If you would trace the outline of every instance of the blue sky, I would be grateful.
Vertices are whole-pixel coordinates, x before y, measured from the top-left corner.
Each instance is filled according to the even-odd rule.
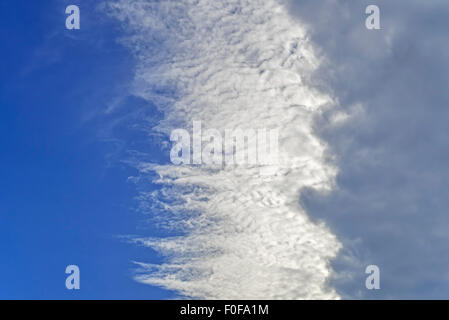
[[[132,60],[126,50],[116,43],[117,27],[94,9],[89,1],[83,1],[82,29],[74,31],[65,30],[65,7],[70,3],[66,1],[22,1],[2,1],[0,6],[2,71],[0,84],[1,132],[0,244],[2,255],[0,267],[0,298],[50,299],[161,298],[169,296],[167,292],[132,281],[131,261],[137,258],[156,259],[150,250],[127,244],[116,238],[120,235],[134,234],[142,216],[134,210],[135,187],[127,182],[127,177],[133,174],[133,169],[119,162],[120,146],[105,128],[111,128],[110,120],[97,116],[112,103],[126,80],[132,77]],[[81,291],[68,291],[65,287],[65,266],[76,263],[81,269]]]

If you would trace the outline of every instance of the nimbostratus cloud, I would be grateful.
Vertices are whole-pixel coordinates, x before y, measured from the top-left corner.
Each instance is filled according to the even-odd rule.
[[[137,61],[134,94],[155,103],[165,116],[154,129],[167,135],[175,128],[191,129],[192,121],[201,121],[204,129],[251,129],[266,128],[279,130],[279,164],[267,168],[260,165],[237,165],[218,168],[202,165],[154,164],[142,161],[137,165],[142,175],[157,173],[158,178],[153,181],[162,187],[156,192],[142,192],[141,199],[150,211],[157,206],[163,209],[159,217],[166,225],[182,234],[175,237],[133,239],[162,253],[166,258],[162,264],[139,263],[143,271],[135,277],[138,281],[167,288],[187,297],[221,299],[255,299],[340,298],[327,282],[332,272],[329,262],[338,254],[341,244],[322,222],[312,222],[299,202],[301,190],[306,187],[325,192],[332,189],[337,171],[327,157],[327,145],[314,134],[314,120],[324,107],[334,103],[330,97],[309,84],[309,77],[320,63],[301,23],[291,18],[283,5],[278,0],[179,1],[119,0],[108,4],[109,13],[121,21],[127,32],[124,42],[135,53]]]
[[[448,83],[449,63],[447,34],[449,30],[449,2],[442,0],[422,1],[418,0],[402,1],[289,0],[289,14],[305,24],[316,51],[325,53],[326,59],[313,75],[313,82],[327,85],[326,91],[338,97],[338,104],[322,114],[317,126],[317,132],[327,143],[335,158],[339,173],[334,190],[326,195],[302,191],[302,203],[311,217],[323,218],[344,246],[333,263],[334,274],[338,276],[332,284],[343,298],[405,298],[412,299],[447,298],[449,294],[448,254],[449,250],[449,220],[448,216],[449,198],[447,160],[449,156],[449,111],[447,107],[449,99]],[[381,273],[380,290],[365,290],[365,267],[371,264],[378,265]],[[365,26],[365,8],[375,3],[380,9],[381,30],[368,30]],[[343,126],[330,123],[336,110],[350,118]]]

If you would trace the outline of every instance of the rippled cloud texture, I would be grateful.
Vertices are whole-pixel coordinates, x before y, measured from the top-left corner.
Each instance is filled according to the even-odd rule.
[[[290,17],[285,7],[277,1],[134,1],[122,0],[110,5],[111,12],[125,24],[129,34],[125,41],[138,57],[135,94],[157,105],[165,116],[155,129],[167,135],[175,128],[189,128],[194,120],[202,120],[204,129],[213,128],[222,132],[226,129],[279,129],[280,164],[266,168],[255,166],[227,166],[221,170],[200,166],[157,165],[143,162],[138,164],[142,174],[156,172],[162,188],[159,192],[142,193],[141,201],[147,201],[151,211],[156,205],[165,208],[166,224],[183,232],[183,236],[155,239],[134,239],[167,255],[167,262],[160,265],[140,264],[148,270],[138,277],[139,281],[175,290],[186,296],[204,298],[338,298],[336,292],[326,285],[330,272],[330,260],[336,256],[341,245],[323,223],[312,223],[299,203],[300,190],[305,187],[328,191],[333,184],[336,169],[325,161],[326,145],[313,134],[313,120],[322,107],[332,102],[330,97],[308,85],[308,79],[319,63],[302,25]],[[152,51],[155,41],[159,45]]]
[[[187,1],[118,0],[109,3],[105,10],[121,22],[127,34],[122,40],[135,55],[137,63],[133,94],[156,106],[164,115],[152,131],[167,136],[176,128],[191,129],[192,120],[201,120],[205,129],[279,128],[280,165],[267,168],[255,166],[226,167],[220,171],[206,166],[177,166],[141,160],[136,162],[141,177],[154,177],[161,189],[151,192],[143,190],[139,198],[145,211],[156,216],[159,222],[180,235],[173,237],[154,238],[140,237],[132,240],[159,251],[166,258],[163,264],[139,263],[141,271],[136,277],[139,281],[173,290],[184,296],[196,298],[253,299],[442,297],[448,294],[449,275],[445,261],[448,243],[447,195],[448,123],[448,94],[442,85],[447,82],[448,69],[446,36],[448,5],[441,1],[376,1],[381,10],[381,31],[365,29],[365,2],[329,0],[315,1],[271,0]],[[381,290],[372,292],[365,289],[365,266],[374,263],[381,268]]]

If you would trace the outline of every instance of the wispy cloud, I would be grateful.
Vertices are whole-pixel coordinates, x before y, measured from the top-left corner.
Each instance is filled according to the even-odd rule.
[[[189,128],[193,120],[201,120],[206,129],[280,128],[279,146],[281,163],[269,173],[261,174],[258,167],[237,167],[214,170],[201,166],[154,165],[143,161],[138,164],[141,174],[158,174],[155,183],[162,185],[159,192],[142,192],[141,200],[149,211],[163,209],[158,217],[171,227],[181,232],[182,236],[162,238],[139,238],[134,240],[166,255],[166,264],[140,264],[145,270],[136,278],[141,282],[161,286],[189,297],[253,299],[338,298],[338,294],[326,284],[331,274],[330,263],[340,249],[340,243],[322,222],[312,222],[298,201],[303,187],[327,192],[333,186],[336,170],[326,157],[326,145],[314,133],[314,120],[324,107],[334,103],[330,97],[310,85],[309,78],[320,63],[301,23],[292,19],[282,4],[277,0],[251,1],[170,1],[118,0],[108,6],[109,13],[124,23],[128,35],[121,40],[137,55],[137,68],[134,94],[155,103],[165,115],[154,130],[168,134],[174,128]]]

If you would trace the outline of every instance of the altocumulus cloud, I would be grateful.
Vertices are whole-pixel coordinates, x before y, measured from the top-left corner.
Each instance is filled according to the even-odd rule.
[[[139,281],[175,290],[186,296],[204,298],[446,298],[449,293],[448,253],[449,249],[448,188],[448,91],[443,87],[448,81],[449,69],[447,37],[449,6],[445,1],[375,1],[381,10],[381,31],[369,31],[364,26],[366,1],[323,0],[319,1],[134,1],[120,0],[108,5],[108,12],[121,21],[127,34],[122,40],[136,54],[137,66],[133,92],[147,106],[156,105],[165,116],[155,127],[153,118],[135,124],[145,129],[152,127],[151,136],[168,135],[172,128],[188,128],[192,120],[199,120],[211,128],[281,128],[280,150],[282,162],[268,174],[261,175],[257,167],[218,171],[203,167],[178,167],[149,163],[143,154],[135,164],[142,180],[156,176],[155,182],[162,186],[158,192],[141,191],[140,198],[143,210],[156,216],[161,223],[183,236],[164,238],[136,238],[132,240],[158,250],[166,257],[165,263],[156,265],[140,263],[142,273],[136,276]],[[369,291],[364,288],[365,266],[374,263],[381,268],[381,291]]]
[[[337,255],[342,245],[322,220],[311,221],[299,200],[303,190],[315,190],[321,194],[331,192],[338,171],[328,157],[327,144],[315,134],[315,120],[339,103],[324,91],[313,85],[311,77],[321,64],[302,23],[288,12],[285,3],[277,0],[181,1],[119,0],[108,3],[106,11],[123,23],[126,35],[122,40],[135,54],[137,63],[133,94],[158,107],[164,117],[152,130],[168,136],[173,128],[190,128],[193,120],[201,120],[205,129],[265,128],[279,129],[279,164],[265,170],[257,166],[235,166],[218,170],[204,166],[175,166],[171,164],[157,164],[142,160],[135,162],[142,178],[156,176],[154,183],[161,185],[158,191],[142,191],[139,198],[148,213],[156,214],[163,225],[178,232],[178,236],[133,238],[135,242],[151,247],[164,255],[165,261],[160,264],[139,263],[142,271],[135,277],[138,281],[174,290],[184,296],[197,298],[250,299],[340,298],[339,294],[327,284],[332,274],[330,263]]]

